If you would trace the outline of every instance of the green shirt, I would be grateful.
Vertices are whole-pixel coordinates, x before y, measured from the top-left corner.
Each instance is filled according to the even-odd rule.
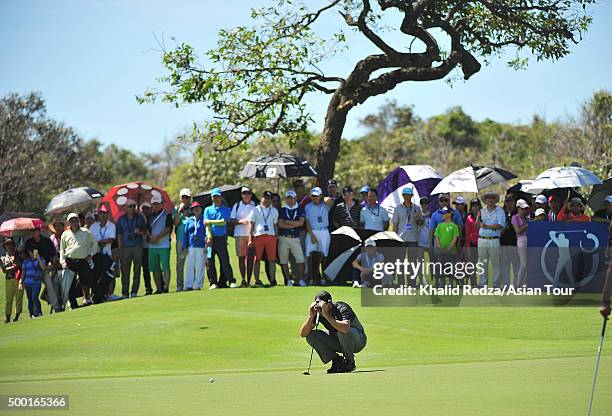
[[[450,246],[454,238],[460,236],[459,227],[453,222],[443,222],[438,224],[435,230],[434,235],[438,238],[441,247],[446,248]]]
[[[185,211],[185,208],[181,213],[180,217],[180,221],[179,225],[175,227],[176,238],[177,244],[182,244],[185,225],[187,221],[191,215],[191,211],[188,207]],[[174,216],[175,218],[178,213],[178,207],[175,207],[173,213],[173,218]],[[188,214],[188,216],[185,216],[185,212],[186,210]]]

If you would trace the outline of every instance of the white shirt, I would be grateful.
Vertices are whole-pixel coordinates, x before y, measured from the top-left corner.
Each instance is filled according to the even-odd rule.
[[[250,221],[255,223],[254,236],[265,235],[275,235],[275,227],[274,227],[277,223],[279,214],[276,208],[270,206],[266,208],[262,205],[258,205],[252,212],[249,218]]]
[[[111,238],[116,239],[116,228],[115,224],[107,220],[106,224],[103,226],[98,222],[93,223],[89,230],[92,234],[95,240],[99,241]],[[112,252],[111,247],[111,243],[107,243],[101,250],[103,254],[111,256]]]
[[[251,214],[255,209],[255,203],[252,201],[246,206],[242,200],[233,205],[230,217],[231,219],[235,219],[239,221],[245,219],[250,219]],[[250,223],[248,224],[236,224],[234,230],[234,237],[243,236],[250,237]]]

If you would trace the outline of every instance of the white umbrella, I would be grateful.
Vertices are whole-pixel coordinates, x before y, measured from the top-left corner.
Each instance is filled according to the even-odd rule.
[[[450,174],[446,177],[432,190],[431,194],[468,192],[469,193],[477,193],[482,189],[504,182],[517,177],[513,173],[497,167],[479,166],[470,166],[456,171]]]
[[[555,167],[547,170],[538,175],[532,183],[527,185],[523,186],[523,190],[532,194],[538,194],[548,189],[569,188],[583,187],[585,186],[602,184],[601,179],[591,171],[583,168],[571,166],[565,167]]]

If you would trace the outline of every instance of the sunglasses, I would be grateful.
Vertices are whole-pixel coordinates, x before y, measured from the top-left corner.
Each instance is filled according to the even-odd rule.
[[[449,202],[449,199],[445,198],[441,198],[440,200],[439,198],[439,202]]]
[[[137,206],[135,204],[131,204],[131,205],[126,206],[129,208],[134,208]]]

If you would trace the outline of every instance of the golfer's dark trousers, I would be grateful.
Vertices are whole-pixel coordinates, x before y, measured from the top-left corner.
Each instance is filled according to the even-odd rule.
[[[318,354],[322,362],[325,364],[331,361],[338,353],[342,353],[344,357],[350,360],[354,360],[354,355],[365,348],[367,341],[366,335],[355,328],[350,328],[348,334],[344,334],[337,332],[331,334],[322,330],[313,330],[306,338],[309,345],[313,347]]]
[[[227,236],[212,236],[212,248],[211,257],[207,259],[207,273],[210,284],[216,284],[220,287],[227,287],[227,283],[235,283],[235,279],[233,277],[233,272],[230,263],[227,245],[228,243]],[[217,272],[215,264],[215,257],[219,257],[220,267],[220,277],[217,283]]]

